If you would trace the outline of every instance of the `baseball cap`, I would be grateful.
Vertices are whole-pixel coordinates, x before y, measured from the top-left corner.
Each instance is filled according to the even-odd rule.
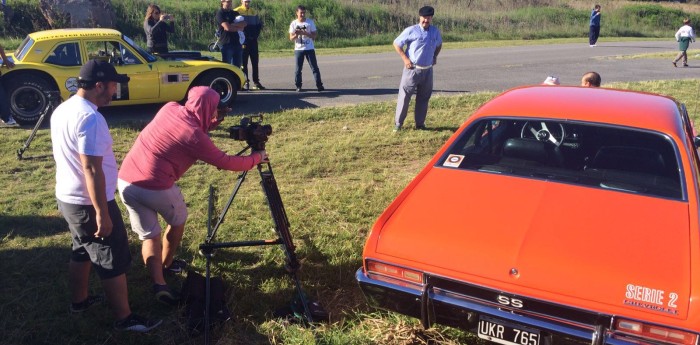
[[[78,81],[95,82],[99,82],[112,81],[122,83],[127,83],[130,79],[126,74],[118,74],[113,65],[105,61],[93,59],[88,61],[86,64],[81,67]]]
[[[419,16],[427,17],[428,16],[433,16],[434,14],[434,8],[430,6],[425,6],[419,9]]]

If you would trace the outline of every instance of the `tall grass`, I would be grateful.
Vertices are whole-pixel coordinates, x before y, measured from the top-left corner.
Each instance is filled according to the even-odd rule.
[[[320,48],[331,48],[389,44],[402,29],[417,22],[417,9],[426,3],[422,0],[283,0],[273,1],[253,1],[252,6],[257,8],[265,24],[260,41],[264,50],[290,49],[287,32],[289,23],[293,20],[296,4],[303,3],[309,10],[309,16],[317,22],[320,35],[316,45]],[[591,3],[587,1],[567,0],[441,0],[432,2],[436,8],[435,25],[441,28],[446,41],[492,40],[497,39],[535,39],[586,36]],[[700,4],[655,3],[607,0],[601,2],[604,10],[601,37],[670,37],[686,16],[697,23],[700,19]],[[215,29],[214,14],[219,5],[219,1],[201,0],[164,0],[155,2],[165,11],[176,16],[176,33],[171,36],[171,45],[175,48],[203,50],[212,41]],[[17,15],[11,21],[0,27],[3,36],[24,36],[28,32],[49,28],[48,22],[41,16],[36,0],[16,0],[11,2]],[[146,7],[151,0],[112,0],[117,16],[116,28],[138,41],[145,40],[142,27]]]

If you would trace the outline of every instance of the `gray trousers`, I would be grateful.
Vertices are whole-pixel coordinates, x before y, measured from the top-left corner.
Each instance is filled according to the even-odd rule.
[[[433,88],[433,69],[420,69],[416,68],[412,69],[408,69],[404,67],[400,84],[396,110],[395,117],[395,126],[402,126],[406,117],[410,100],[413,94],[416,94],[415,109],[415,126],[424,126],[429,103]]]

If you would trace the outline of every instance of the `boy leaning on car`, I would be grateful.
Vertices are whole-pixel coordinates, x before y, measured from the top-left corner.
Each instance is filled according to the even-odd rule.
[[[0,120],[4,126],[18,126],[17,122],[14,119],[11,115],[9,100],[2,84],[0,82]],[[3,47],[0,45],[0,56],[2,59],[2,66],[10,69],[14,67],[14,63],[7,58]]]

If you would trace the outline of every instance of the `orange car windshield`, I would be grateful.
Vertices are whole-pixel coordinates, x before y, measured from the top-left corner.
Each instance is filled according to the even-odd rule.
[[[668,136],[659,133],[624,127],[590,123],[537,119],[487,118],[474,123],[464,131],[438,163],[437,166],[490,173],[511,175],[555,182],[576,184],[625,192],[675,199],[684,199],[684,191],[676,146]]]

